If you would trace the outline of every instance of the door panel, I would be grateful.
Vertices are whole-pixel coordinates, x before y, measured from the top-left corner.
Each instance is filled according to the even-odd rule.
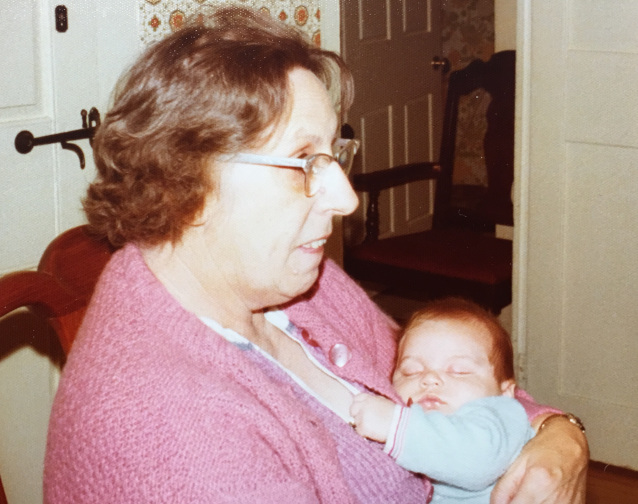
[[[566,120],[572,127],[566,132],[569,140],[630,146],[638,148],[638,122],[635,115],[638,110],[638,93],[626,91],[635,88],[636,67],[638,69],[638,54],[636,46],[631,53],[615,53],[611,52],[593,53],[589,51],[573,51],[567,61],[569,74],[572,78],[566,83],[567,103]]]
[[[28,155],[19,154],[13,147],[16,133],[23,128],[41,134],[53,133],[52,119],[46,117],[27,120],[18,123],[0,123],[0,145],[2,145],[0,157],[0,220],[2,232],[0,238],[0,274],[10,271],[36,265],[47,244],[55,235],[55,202],[52,196],[52,188],[54,184],[54,162],[52,154],[53,146],[43,146],[36,148]]]
[[[561,361],[562,393],[588,401],[596,401],[602,397],[620,407],[638,409],[638,337],[638,310],[633,309],[619,317],[618,308],[624,300],[635,297],[638,278],[635,253],[638,249],[638,234],[618,231],[635,229],[634,218],[638,209],[638,194],[635,188],[636,164],[638,158],[636,150],[583,143],[568,143],[566,163],[568,170],[565,186],[568,190],[570,202],[566,209],[565,220],[568,224],[565,237],[565,257],[578,257],[578,261],[565,265],[565,282],[567,286],[564,315],[564,349]],[[581,347],[595,348],[605,344],[605,351],[581,352]],[[615,263],[613,268],[605,267],[603,258],[613,258]],[[597,265],[603,263],[584,275],[582,269],[583,265]],[[591,370],[605,369],[606,379]],[[589,307],[590,315],[582,318],[583,306]],[[606,348],[605,342],[615,342],[614,348]],[[598,169],[610,165],[616,166],[614,170]],[[631,384],[633,391],[624,388],[621,384]]]
[[[5,71],[11,68],[11,75],[24,76],[23,80],[16,78],[5,78],[0,80],[0,108],[3,118],[11,117],[11,108],[34,106],[38,101],[38,94],[41,87],[36,75],[40,66],[37,41],[37,37],[40,32],[38,24],[37,3],[25,4],[21,9],[13,9],[11,23],[6,23],[0,35],[2,42],[3,53],[2,58]],[[14,108],[14,114],[18,113]]]
[[[638,319],[635,302],[638,297],[638,240],[634,221],[638,211],[638,193],[635,189],[638,175],[638,131],[634,117],[638,104],[633,89],[638,77],[638,38],[630,20],[638,19],[638,4],[631,0],[619,1],[612,9],[592,0],[526,0],[522,6],[524,27],[532,36],[519,50],[522,57],[519,74],[522,122],[517,164],[520,168],[518,200],[521,204],[516,227],[516,324],[520,348],[527,349],[522,366],[528,389],[539,399],[579,415],[586,425],[593,459],[638,470]]]
[[[46,56],[48,33],[42,12],[44,8],[40,2],[14,3],[6,6],[11,20],[0,33],[3,72],[0,82],[0,174],[2,181],[0,189],[0,221],[2,225],[2,235],[0,239],[0,273],[34,264],[53,234],[55,212],[52,199],[49,195],[54,175],[51,147],[42,147],[29,158],[17,152],[14,147],[15,135],[22,129],[28,129],[39,134],[49,134],[53,132],[53,122],[50,115],[50,96],[47,91],[51,88],[51,77]]]
[[[441,73],[432,69],[430,62],[435,55],[440,55],[440,1],[412,0],[380,2],[372,0],[345,0],[341,6],[342,38],[342,52],[355,77],[355,103],[346,118],[362,142],[361,155],[356,158],[353,172],[370,172],[409,162],[434,160],[438,149],[442,114]],[[381,237],[428,228],[432,209],[432,191],[430,184],[424,183],[416,186],[396,188],[383,195],[380,201],[382,220],[380,224]],[[363,224],[366,200],[362,202],[356,213],[346,221],[346,243],[351,244],[360,241],[363,236]]]

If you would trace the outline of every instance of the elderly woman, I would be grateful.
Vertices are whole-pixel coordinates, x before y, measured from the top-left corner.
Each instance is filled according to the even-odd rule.
[[[45,465],[45,501],[51,503],[203,503],[426,503],[431,484],[395,465],[378,444],[361,438],[351,427],[349,410],[354,393],[367,390],[399,401],[389,382],[395,351],[395,326],[333,262],[323,260],[324,245],[332,231],[332,217],[352,213],[358,201],[338,161],[345,165],[357,145],[335,139],[340,126],[335,104],[346,110],[352,99],[352,79],[338,56],[313,46],[294,30],[247,10],[223,9],[201,24],[188,27],[150,48],[129,71],[94,141],[99,176],[89,190],[84,206],[92,229],[121,247],[104,270],[64,371],[52,412]],[[576,502],[582,495],[587,446],[579,430],[557,417],[529,444],[495,494],[499,502]],[[540,421],[548,410],[521,396],[530,416]],[[341,100],[333,104],[328,89],[340,88]]]

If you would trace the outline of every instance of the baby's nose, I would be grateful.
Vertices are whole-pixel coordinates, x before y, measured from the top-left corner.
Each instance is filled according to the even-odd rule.
[[[439,375],[439,374],[434,371],[427,371],[423,373],[422,380],[422,384],[425,386],[438,385],[441,383],[441,379]]]

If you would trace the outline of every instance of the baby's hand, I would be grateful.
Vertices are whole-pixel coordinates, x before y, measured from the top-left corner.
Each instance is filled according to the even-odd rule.
[[[391,425],[395,403],[383,397],[362,393],[355,396],[350,409],[350,413],[354,420],[354,425],[356,432],[367,438],[380,442],[386,442],[387,436]]]

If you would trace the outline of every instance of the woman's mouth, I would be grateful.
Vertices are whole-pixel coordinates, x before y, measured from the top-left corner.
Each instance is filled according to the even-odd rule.
[[[316,240],[305,244],[300,248],[316,250],[322,248],[328,240],[324,238]]]

